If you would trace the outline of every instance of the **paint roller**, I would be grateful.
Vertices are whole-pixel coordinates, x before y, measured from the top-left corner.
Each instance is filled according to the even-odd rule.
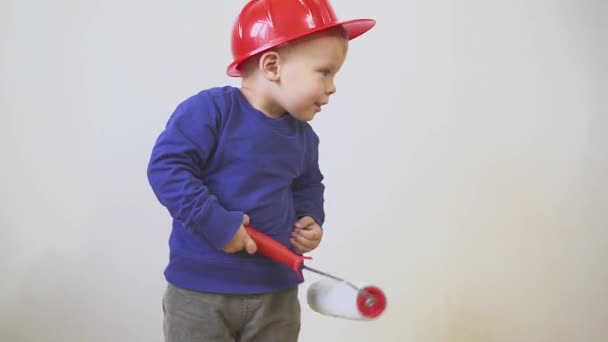
[[[246,230],[257,245],[257,253],[288,266],[302,279],[301,269],[305,269],[311,272],[324,276],[326,279],[314,283],[308,288],[307,299],[309,306],[316,312],[329,316],[355,320],[371,320],[380,316],[386,307],[386,297],[382,290],[375,286],[363,283],[353,283],[325,272],[310,267],[303,264],[304,260],[311,260],[311,257],[303,256],[294,253],[285,246],[250,226],[245,226]]]

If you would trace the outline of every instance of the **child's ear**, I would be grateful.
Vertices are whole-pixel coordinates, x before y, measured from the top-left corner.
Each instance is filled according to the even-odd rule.
[[[279,54],[275,51],[268,51],[261,56],[259,62],[259,66],[260,70],[266,78],[272,81],[276,81],[279,80],[280,58]]]

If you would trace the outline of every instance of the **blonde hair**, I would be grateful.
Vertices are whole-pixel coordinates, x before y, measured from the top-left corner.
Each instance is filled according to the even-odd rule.
[[[248,77],[252,72],[256,70],[261,56],[270,51],[274,51],[280,54],[287,55],[296,49],[296,47],[302,43],[321,37],[325,37],[329,36],[343,39],[344,45],[344,52],[348,52],[348,44],[349,42],[346,31],[342,26],[336,26],[330,28],[312,33],[291,41],[289,41],[269,49],[263,51],[249,58],[239,65],[238,69],[240,70],[243,78]]]

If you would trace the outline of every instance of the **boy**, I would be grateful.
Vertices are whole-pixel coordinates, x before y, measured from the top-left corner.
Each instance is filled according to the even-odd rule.
[[[297,290],[301,281],[291,269],[255,253],[257,246],[244,228],[249,224],[301,255],[319,246],[325,216],[323,206],[323,177],[318,165],[318,138],[308,123],[335,92],[333,79],[345,60],[348,42],[372,28],[376,21],[364,19],[339,23],[328,0],[252,0],[245,5],[235,23],[232,35],[233,63],[227,68],[228,75],[242,77],[242,87],[220,87],[204,90],[182,102],[175,110],[153,148],[148,168],[148,179],[157,198],[169,211],[174,221],[170,241],[170,261],[164,273],[168,283],[163,302],[165,340],[169,342],[186,341],[297,341],[300,329],[300,309]]]

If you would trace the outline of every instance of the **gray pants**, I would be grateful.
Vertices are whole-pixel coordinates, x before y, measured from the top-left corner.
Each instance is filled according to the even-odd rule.
[[[184,289],[168,284],[163,299],[163,309],[164,317],[163,328],[166,342],[263,342],[286,342],[297,341],[300,328],[300,307],[297,287],[290,289],[267,294],[253,295],[229,295],[192,291]]]

